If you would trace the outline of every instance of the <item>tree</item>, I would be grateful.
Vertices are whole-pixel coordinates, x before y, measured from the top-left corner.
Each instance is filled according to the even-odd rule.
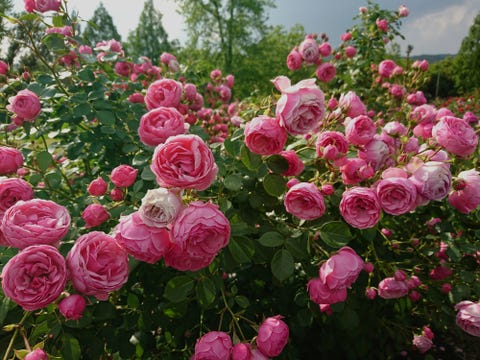
[[[243,49],[260,39],[268,27],[266,23],[267,18],[266,8],[275,6],[273,0],[229,0],[225,1],[215,0],[178,0],[181,12],[185,16],[187,31],[190,41],[189,46],[194,47],[200,46],[206,49],[211,53],[216,52],[220,53],[223,68],[227,73],[233,70],[235,56],[241,53]]]
[[[161,55],[161,52],[170,51],[172,47],[168,40],[168,35],[162,24],[162,19],[163,15],[154,7],[153,0],[147,0],[144,5],[137,28],[129,33],[127,44],[125,45],[128,55],[136,57],[142,55],[153,59]]]
[[[0,14],[7,14],[12,10],[13,6],[13,4],[11,0],[0,0]],[[4,17],[0,18],[0,43],[2,40],[8,32],[6,25]]]
[[[93,15],[91,19],[89,20],[87,25],[82,34],[85,39],[89,43],[93,46],[100,41],[114,39],[120,42],[121,37],[117,30],[112,18],[104,6],[102,2],[100,2]]]

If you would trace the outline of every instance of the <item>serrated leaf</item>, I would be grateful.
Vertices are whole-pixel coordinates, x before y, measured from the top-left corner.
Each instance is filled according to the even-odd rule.
[[[258,240],[261,245],[268,247],[276,247],[284,244],[284,236],[277,232],[271,231],[273,232],[267,232],[262,235]]]
[[[282,156],[277,154],[275,155],[269,156],[266,161],[267,167],[273,172],[277,174],[280,174],[288,170],[289,165],[287,160]]]
[[[262,159],[260,155],[252,153],[243,143],[242,146],[240,150],[240,159],[247,169],[252,170],[252,171],[258,169],[258,168],[262,163]]]
[[[164,294],[163,294],[165,298],[172,302],[177,303],[181,302],[187,299],[187,297],[192,290],[194,286],[194,282],[190,277],[186,276],[178,276],[169,280],[165,288]]]
[[[156,176],[155,175],[151,170],[149,166],[145,166],[142,171],[141,174],[140,178],[147,181],[151,181],[155,180]]]
[[[292,256],[288,250],[282,249],[276,252],[273,257],[271,263],[271,269],[274,276],[280,281],[284,281],[293,274],[294,270],[294,261]]]
[[[49,167],[52,163],[52,155],[47,151],[43,151],[39,153],[38,153],[36,158],[38,167],[42,171],[44,171],[49,168]]]
[[[339,221],[333,221],[324,224],[320,229],[320,237],[324,243],[333,248],[336,249],[340,248],[348,244],[353,238],[348,225],[343,222]]]
[[[202,278],[204,279],[200,279],[196,286],[196,291],[197,297],[199,302],[202,307],[207,307],[214,302],[216,295],[217,290],[214,283],[211,279],[207,278]]]
[[[80,359],[81,352],[80,345],[77,339],[67,334],[66,333],[63,337],[63,341],[62,354],[64,358],[64,359],[75,360]]]
[[[240,264],[247,263],[251,262],[251,259],[255,252],[255,250],[252,241],[246,238],[232,238],[229,243],[228,248],[233,258]]]
[[[263,186],[266,192],[270,195],[275,197],[279,197],[280,196],[285,192],[286,188],[286,180],[283,176],[276,174],[274,174],[270,173],[265,176],[263,180]]]
[[[238,174],[232,174],[227,176],[226,176],[224,180],[224,184],[226,188],[232,191],[239,191],[243,185],[242,180],[242,176]]]

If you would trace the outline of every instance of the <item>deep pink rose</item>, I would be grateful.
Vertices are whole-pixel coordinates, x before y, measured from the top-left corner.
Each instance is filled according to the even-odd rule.
[[[9,65],[5,62],[1,60],[0,61],[0,75],[6,75],[8,73],[9,69]]]
[[[35,9],[35,0],[24,0],[24,7],[25,11],[30,13],[34,11]]]
[[[376,191],[379,202],[382,208],[387,214],[398,215],[404,214],[414,209],[416,205],[417,191],[416,187],[409,179],[401,177],[390,177],[380,181],[376,186]]]
[[[331,54],[332,50],[332,49],[331,45],[327,42],[325,42],[319,45],[319,51],[321,56],[323,57],[327,57]]]
[[[366,107],[359,97],[358,97],[354,91],[350,91],[345,94],[341,94],[339,101],[339,106],[345,111],[347,116],[352,118],[356,117],[360,115],[366,115],[367,111],[366,112]]]
[[[29,246],[10,259],[2,270],[2,288],[5,295],[10,298],[19,305],[26,311],[34,311],[42,308],[53,302],[64,290],[67,278],[67,274],[65,260],[55,247],[43,244]]]
[[[278,356],[283,350],[288,341],[289,335],[289,329],[286,323],[280,319],[283,317],[280,315],[267,318],[263,321],[258,330],[258,334],[256,340],[257,348],[265,355],[271,357]]]
[[[166,228],[154,227],[146,225],[141,219],[137,211],[129,215],[121,217],[119,223],[114,230],[114,236],[117,242],[131,255],[138,260],[153,264],[159,261],[164,255],[170,245],[170,241],[169,232]]]
[[[174,135],[183,134],[188,130],[189,126],[184,120],[183,116],[176,108],[170,107],[164,107],[162,106],[151,110],[142,116],[138,130],[140,141],[149,146],[156,146],[165,142],[167,138]]]
[[[320,125],[325,113],[324,104],[324,94],[315,83],[315,79],[309,79],[303,80],[294,85],[290,86],[290,80],[287,79],[283,82],[277,79],[273,81],[277,84],[282,83],[281,92],[283,93],[277,103],[276,110],[276,117],[280,120],[280,125],[284,127],[290,135],[301,135],[306,134],[311,131],[315,131]]]
[[[327,160],[336,160],[345,156],[348,150],[348,143],[343,133],[335,131],[324,131],[319,133],[316,141],[316,151],[318,156],[326,159]]]
[[[307,287],[307,291],[309,292],[310,298],[312,301],[318,304],[333,304],[345,301],[347,297],[347,288],[345,287],[336,288],[332,289],[327,286],[327,284],[319,278],[313,278],[308,282]]]
[[[85,223],[85,228],[90,228],[98,226],[102,224],[110,218],[110,215],[106,208],[100,204],[94,203],[88,205],[82,212],[81,216]]]
[[[31,245],[44,244],[57,245],[62,238],[68,233],[70,226],[71,218],[66,208],[50,200],[35,199],[25,201],[21,200],[16,203],[5,211],[1,226],[6,242],[11,246],[21,249]]]
[[[231,354],[231,360],[252,360],[251,347],[252,346],[248,343],[237,343],[232,347]]]
[[[35,8],[38,12],[57,11],[59,10],[61,4],[61,0],[34,0],[35,4]]]
[[[297,70],[301,68],[303,61],[302,55],[300,53],[297,49],[292,49],[288,55],[286,61],[288,69],[293,70]]]
[[[263,115],[259,116],[254,118],[249,122],[246,123],[244,131],[245,137],[245,144],[251,152],[262,155],[271,155],[280,153],[283,149],[287,141],[288,135],[284,128],[280,126],[279,120]]]
[[[442,265],[440,265],[432,269],[429,273],[429,275],[432,280],[443,280],[451,276],[453,272],[452,271],[451,269],[446,266]]]
[[[187,249],[176,243],[171,243],[164,256],[165,265],[173,268],[180,271],[196,271],[206,267],[212,262],[216,255],[216,254],[209,257],[198,257],[194,256],[187,252]]]
[[[447,196],[451,189],[452,179],[450,170],[448,165],[442,162],[436,161],[428,161],[419,167],[409,178],[417,188],[417,192],[423,197],[428,200],[440,200]]]
[[[152,110],[161,106],[168,107],[177,107],[180,103],[181,98],[183,90],[182,84],[174,80],[165,78],[165,79],[156,80],[155,82],[151,83],[147,90],[145,97],[145,102],[148,110]]]
[[[101,196],[105,194],[108,186],[106,182],[103,178],[99,176],[97,179],[91,181],[89,185],[87,190],[90,195],[95,196]]]
[[[452,116],[444,116],[432,128],[432,135],[435,140],[449,152],[461,157],[467,157],[473,153],[477,147],[478,143],[478,136],[475,131],[465,120]]]
[[[338,289],[344,287],[350,287],[355,282],[363,268],[364,263],[361,257],[351,248],[347,246],[344,246],[335,254],[322,264],[319,271],[319,277],[323,283],[324,283],[331,289]]]
[[[157,146],[154,152],[151,168],[156,177],[156,181],[162,187],[175,187],[189,189],[204,190],[210,186],[215,179],[218,169],[212,152],[206,143],[198,135],[176,135],[168,138],[166,142]]]
[[[58,306],[60,312],[66,319],[71,320],[79,320],[82,316],[86,306],[86,301],[83,296],[78,294],[74,294],[68,296],[61,301]]]
[[[424,93],[421,91],[415,91],[417,92],[408,95],[407,98],[407,103],[411,105],[415,105],[418,106],[423,105],[427,103],[427,99],[425,97]]]
[[[480,204],[480,173],[474,169],[459,172],[456,180],[457,184],[454,191],[449,194],[448,200],[451,206],[452,206],[462,213],[466,214],[476,209]]]
[[[0,146],[0,175],[5,175],[15,173],[23,164],[24,159],[22,153],[18,150],[12,147]]]
[[[224,247],[228,244],[230,237],[230,223],[223,213],[219,210],[217,206],[211,203],[204,203],[200,201],[194,201],[180,212],[173,224],[171,232],[171,241],[177,244],[189,254],[194,257],[212,258]]]
[[[376,24],[379,29],[383,32],[387,32],[388,30],[388,21],[385,19],[376,19]]]
[[[182,208],[183,207],[181,197],[178,191],[162,188],[158,188],[156,189],[149,189],[143,198],[141,205],[138,211],[139,216],[143,223],[149,226],[158,227],[160,228],[169,226],[175,219]]]
[[[117,61],[114,66],[114,70],[116,74],[123,76],[128,77],[130,76],[133,70],[133,63],[126,61]]]
[[[232,347],[232,342],[230,337],[227,333],[219,331],[210,331],[197,340],[195,347],[195,351],[192,360],[229,360]]]
[[[251,355],[252,353],[251,360],[270,360],[270,358],[266,356],[258,349],[253,349]]]
[[[397,280],[393,277],[389,277],[382,280],[378,285],[378,295],[384,299],[391,299],[400,298],[407,295],[409,290],[408,286],[406,282]]]
[[[301,174],[304,169],[305,165],[294,150],[286,150],[281,152],[280,151],[280,155],[287,160],[288,164],[288,169],[282,173],[281,174],[281,175],[286,176],[297,176]]]
[[[385,78],[388,78],[392,76],[397,65],[396,64],[393,60],[384,60],[382,61],[381,61],[378,67],[378,69],[379,75]]]
[[[136,179],[138,170],[128,165],[120,165],[112,170],[110,177],[113,184],[117,187],[128,187],[134,184]]]
[[[344,191],[339,207],[341,215],[347,223],[356,228],[361,229],[371,228],[377,224],[381,215],[381,208],[375,191],[369,188],[361,187],[354,187]]]
[[[356,48],[353,46],[346,46],[344,50],[347,58],[351,58],[355,56],[356,54]]]
[[[41,110],[41,106],[39,98],[35,93],[27,89],[19,91],[15,96],[8,98],[9,104],[5,108],[24,120],[29,121],[33,121],[39,114]]]
[[[319,52],[318,45],[315,39],[306,37],[300,44],[298,50],[302,57],[305,62],[310,63],[315,63],[319,58]]]
[[[100,231],[93,231],[79,237],[67,255],[66,260],[69,271],[69,277],[75,288],[82,294],[94,296],[100,300],[104,300],[108,299],[108,294],[121,288],[126,282],[128,278],[128,257],[126,252],[117,243],[114,238]]]
[[[318,79],[323,82],[328,82],[332,81],[336,74],[336,69],[334,65],[329,62],[325,62],[320,64],[317,68],[315,73]]]
[[[38,348],[34,350],[25,355],[24,360],[48,360],[48,356],[46,352],[40,348]]]
[[[28,200],[33,199],[34,195],[33,189],[29,183],[24,180],[20,178],[0,178],[0,225],[1,223],[1,218],[7,209],[12,206],[20,200]]]
[[[300,182],[289,189],[284,198],[284,204],[286,211],[300,219],[307,220],[313,220],[319,218],[324,214],[326,209],[323,196],[319,188],[315,184],[306,182]]]
[[[428,351],[433,345],[433,343],[431,339],[426,336],[422,335],[414,335],[414,337],[412,341],[413,345],[418,349],[420,353],[424,353]]]
[[[458,312],[456,318],[456,324],[464,331],[473,336],[480,337],[480,303],[476,303],[469,301],[462,301],[455,305],[455,308]]]
[[[348,120],[347,119],[345,126],[345,134],[347,141],[354,145],[365,145],[373,139],[376,132],[376,126],[372,119],[365,115],[360,115],[356,117]]]

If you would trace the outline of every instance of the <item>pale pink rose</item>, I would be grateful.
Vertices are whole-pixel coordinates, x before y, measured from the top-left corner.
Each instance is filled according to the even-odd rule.
[[[327,42],[325,42],[320,45],[319,46],[319,52],[322,57],[327,57],[331,54],[332,50],[332,49],[331,45]]]
[[[385,19],[377,19],[376,22],[377,27],[383,32],[387,32],[388,30],[388,21]]]
[[[58,11],[60,7],[61,3],[61,0],[34,0],[35,6],[35,10],[42,13],[49,11]]]
[[[351,248],[347,246],[344,246],[335,254],[322,264],[319,271],[319,277],[323,283],[324,283],[331,289],[338,289],[344,287],[348,288],[355,282],[363,268],[364,263],[361,257]]]
[[[433,343],[431,339],[426,336],[422,335],[414,335],[414,337],[412,341],[413,345],[418,349],[420,353],[424,353],[428,351],[433,345]]]
[[[46,34],[50,34],[54,33],[70,37],[74,36],[73,35],[73,30],[71,26],[65,26],[61,27],[55,27],[47,28],[45,31]]]
[[[40,348],[37,348],[25,355],[24,360],[48,360],[48,356],[46,352]]]
[[[315,144],[316,146],[316,151],[318,156],[326,159],[327,160],[336,160],[345,156],[348,150],[349,145],[347,140],[344,134],[340,132],[336,131],[324,131],[319,133]]]
[[[189,127],[189,125],[185,123],[183,115],[175,108],[171,107],[164,107],[162,106],[151,110],[141,117],[138,132],[140,139],[140,141],[146,145],[154,147],[166,141],[168,137],[186,133]]]
[[[6,107],[6,109],[12,112],[20,118],[27,121],[33,121],[39,114],[41,110],[41,106],[39,98],[35,93],[27,89],[19,91],[15,96],[7,98],[9,103]]]
[[[5,211],[1,226],[5,240],[11,246],[21,249],[31,245],[42,244],[57,245],[62,238],[68,233],[70,226],[71,218],[66,208],[50,200],[35,199],[25,201],[21,200],[16,203]]]
[[[477,147],[478,143],[478,136],[475,131],[465,120],[451,116],[444,116],[432,128],[432,135],[435,140],[449,152],[461,157],[467,157],[473,153]]]
[[[385,166],[385,165],[390,158],[390,150],[388,146],[383,140],[374,139],[369,142],[362,148],[358,152],[358,157],[364,160],[376,171]]]
[[[409,289],[405,281],[399,281],[392,277],[387,277],[381,281],[378,285],[378,295],[384,299],[391,299],[400,298],[408,294]]]
[[[170,241],[169,232],[166,228],[154,227],[146,225],[141,219],[138,212],[134,212],[127,216],[122,216],[114,230],[114,236],[117,243],[121,246],[131,255],[138,260],[153,264],[157,262],[164,256],[170,245]]]
[[[466,214],[476,209],[480,204],[480,173],[474,169],[459,172],[456,180],[457,184],[454,191],[449,194],[448,200],[451,206],[452,206],[462,213]]]
[[[220,69],[213,69],[210,74],[210,78],[214,81],[216,81],[221,80],[222,76],[222,73]]]
[[[230,360],[230,355],[232,347],[232,342],[230,337],[227,333],[219,331],[210,331],[201,337],[196,341],[194,353],[192,360]]]
[[[101,196],[105,194],[108,186],[106,182],[103,178],[99,176],[97,179],[91,181],[87,189],[88,193],[93,196]]]
[[[310,63],[315,63],[319,58],[319,51],[317,43],[315,39],[311,38],[305,38],[300,44],[298,50],[302,57],[305,62]]]
[[[168,79],[164,79],[156,80],[155,82],[151,83],[147,90],[145,97],[145,101],[148,111],[161,106],[168,107],[177,107],[180,103],[181,98],[183,90],[182,84],[172,79]]]
[[[389,89],[389,93],[395,97],[396,99],[400,99],[405,95],[406,91],[405,87],[401,86],[397,84],[393,84]]]
[[[410,119],[418,123],[424,122],[428,122],[431,123],[435,121],[436,113],[436,108],[433,106],[428,104],[424,104],[416,107],[413,109],[410,115]]]
[[[251,355],[252,353],[251,360],[270,360],[270,358],[265,355],[258,349],[253,349]]]
[[[234,88],[233,87],[235,80],[235,78],[233,74],[228,74],[228,76],[227,74],[225,78],[226,84],[226,86],[230,88]]]
[[[94,296],[100,300],[107,300],[109,293],[118,290],[125,284],[128,279],[128,272],[129,270],[127,253],[118,244],[113,237],[106,234],[100,231],[94,231],[80,236],[68,253],[66,259],[67,267],[69,270],[69,277],[74,287],[81,293],[85,295]]]
[[[197,88],[195,84],[190,83],[186,83],[183,87],[184,93],[185,98],[189,101],[192,102],[194,101],[197,94]]]
[[[313,220],[319,218],[324,214],[326,209],[324,200],[319,188],[315,184],[306,182],[300,182],[289,189],[284,198],[284,205],[287,212],[300,219],[307,220]]]
[[[110,175],[110,179],[115,186],[121,188],[128,187],[134,184],[137,176],[138,170],[128,165],[122,164],[113,169]]]
[[[405,17],[409,15],[409,9],[404,5],[400,5],[398,11],[400,17]]]
[[[342,93],[339,100],[339,104],[340,108],[344,111],[348,117],[352,118],[356,117],[360,115],[366,115],[367,111],[366,112],[366,107],[359,97],[352,91],[347,92],[349,93],[344,94]]]
[[[86,54],[91,55],[93,54],[93,50],[90,46],[86,45],[80,45],[78,49],[78,52],[81,54]]]
[[[428,161],[422,165],[410,176],[409,180],[413,182],[417,189],[418,194],[429,200],[440,200],[447,196],[451,189],[452,181],[451,173],[448,165],[442,162],[434,161]]]
[[[287,160],[288,164],[288,169],[282,173],[281,174],[281,175],[286,176],[297,176],[301,174],[304,169],[305,165],[294,150],[286,150],[281,152],[280,151],[280,155]]]
[[[339,206],[341,215],[346,222],[355,228],[362,229],[371,228],[377,224],[381,215],[381,208],[375,191],[369,188],[359,187],[354,187],[344,191]]]
[[[263,321],[258,330],[258,334],[256,340],[257,348],[265,355],[271,357],[278,356],[283,350],[288,341],[289,335],[289,329],[286,323],[282,319],[281,315],[271,317],[267,318]]]
[[[311,131],[315,131],[320,125],[325,113],[324,102],[324,94],[315,83],[315,79],[305,79],[294,85],[281,88],[282,95],[277,103],[276,110],[276,117],[280,120],[280,125],[284,127],[290,135],[301,135],[306,134]],[[288,84],[291,82],[287,78]]]
[[[9,65],[5,62],[1,60],[0,61],[0,75],[6,75],[8,73],[9,69]]]
[[[376,186],[376,192],[381,207],[386,213],[394,215],[401,215],[413,210],[416,206],[417,190],[416,186],[408,179],[403,177],[388,177],[380,181]]]
[[[1,223],[1,218],[7,209],[9,208],[19,201],[22,200],[26,201],[27,200],[33,199],[34,195],[33,189],[29,183],[22,179],[18,178],[0,178],[0,225]]]
[[[480,303],[475,303],[471,301],[462,301],[455,305],[455,308],[458,312],[456,318],[456,324],[464,331],[473,336],[480,337]]]
[[[244,129],[245,140],[245,144],[251,152],[262,155],[271,155],[280,153],[283,149],[287,141],[288,137],[287,133],[283,127],[281,127],[278,120],[264,115],[260,115],[247,122]]]
[[[43,244],[41,245],[34,245],[27,247],[9,260],[3,269],[1,275],[3,291],[6,297],[10,298],[19,305],[26,311],[34,311],[42,308],[55,301],[65,288],[67,277],[67,271],[64,257],[58,251],[55,247]]]
[[[181,197],[178,191],[162,188],[158,188],[156,189],[149,189],[142,199],[142,202],[138,212],[140,218],[146,225],[161,228],[166,227],[173,222],[182,208],[183,207]]]
[[[157,183],[162,187],[175,187],[189,189],[204,190],[210,186],[215,179],[218,169],[212,152],[206,143],[198,135],[178,135],[169,137],[165,143],[158,145],[155,149],[152,161],[151,169],[156,176]]]
[[[175,56],[172,54],[167,52],[163,52],[160,56],[160,60],[164,65],[168,65],[171,61],[177,60]]]
[[[413,132],[414,135],[425,140],[430,139],[432,136],[432,129],[434,125],[434,123],[429,121],[422,121],[414,127]]]
[[[307,291],[309,292],[310,298],[312,301],[318,304],[333,304],[345,301],[347,297],[347,288],[343,287],[331,289],[319,278],[313,278],[308,282],[307,287]]]
[[[427,99],[425,97],[424,93],[421,91],[415,91],[417,92],[408,95],[407,98],[407,103],[411,105],[415,105],[418,106],[423,105],[427,103]]]
[[[365,115],[360,115],[354,118],[346,120],[345,129],[345,134],[347,141],[354,145],[365,145],[373,139],[376,132],[376,126],[372,119]]]
[[[209,257],[200,257],[194,256],[187,252],[187,249],[176,243],[171,243],[167,251],[164,255],[164,259],[165,265],[173,268],[180,271],[196,271],[204,268],[208,266],[215,258],[216,254]]]
[[[102,224],[110,218],[110,215],[106,208],[100,204],[94,203],[88,205],[82,212],[81,216],[85,223],[85,228],[89,228],[96,227]]]
[[[323,82],[328,82],[332,81],[336,74],[336,69],[334,65],[332,63],[328,62],[324,62],[319,65],[316,70],[316,75],[319,80]]]
[[[389,78],[394,75],[394,71],[397,65],[396,64],[393,60],[384,60],[379,63],[378,67],[378,71],[379,75],[385,78]]]
[[[356,48],[353,46],[347,46],[344,50],[347,57],[347,58],[351,58],[355,56],[356,54]]]
[[[407,135],[408,131],[407,127],[401,123],[397,121],[390,121],[383,126],[383,131],[386,133],[391,136],[402,136]]]
[[[374,170],[365,160],[358,158],[347,158],[344,162],[340,167],[342,182],[346,185],[354,185],[359,183],[370,178],[374,175]]]
[[[78,320],[81,318],[86,307],[86,301],[83,296],[78,294],[74,294],[66,297],[67,298],[62,299],[58,306],[60,312],[66,319],[71,320]]]
[[[171,241],[177,244],[189,254],[194,257],[203,257],[207,258],[214,257],[223,247],[227,246],[230,238],[230,223],[223,213],[218,208],[218,206],[211,203],[206,203],[199,201],[195,201],[191,203],[179,213],[173,224],[171,232]]]

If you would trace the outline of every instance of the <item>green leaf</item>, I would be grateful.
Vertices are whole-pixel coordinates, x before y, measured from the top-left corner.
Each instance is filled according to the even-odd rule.
[[[147,181],[151,181],[155,180],[156,176],[155,175],[152,171],[149,166],[145,166],[142,171],[141,174],[140,178]]]
[[[267,232],[262,235],[258,240],[259,241],[261,245],[268,247],[276,247],[284,244],[284,236],[277,232],[271,231],[272,232]]]
[[[286,188],[286,179],[282,176],[277,174],[269,173],[264,177],[263,182],[263,186],[265,190],[269,195],[277,197],[282,195],[285,192]]]
[[[11,301],[10,299],[5,297],[6,298],[3,298],[1,303],[0,306],[0,325],[2,325],[7,315],[10,308]]]
[[[240,152],[240,159],[247,169],[252,170],[252,171],[257,169],[262,163],[262,159],[260,155],[252,153],[243,143]]]
[[[101,124],[104,125],[110,125],[110,126],[115,124],[115,116],[113,112],[107,111],[101,110],[103,111],[97,111],[96,113],[96,117]]]
[[[294,271],[294,261],[292,256],[288,250],[282,249],[276,252],[273,257],[271,263],[271,269],[273,274],[278,280],[283,281],[292,275]]]
[[[82,69],[78,74],[78,76],[81,80],[90,82],[95,80],[95,76],[93,72],[89,69]]]
[[[47,151],[43,151],[37,154],[37,162],[38,166],[41,171],[44,171],[49,168],[49,167],[52,163],[52,155]]]
[[[79,104],[73,108],[73,114],[75,118],[81,118],[81,117],[90,115],[92,112],[90,105],[86,103],[81,103]]]
[[[178,276],[169,280],[165,288],[164,294],[163,294],[165,298],[172,302],[177,303],[181,302],[187,299],[187,297],[192,290],[194,286],[194,282],[190,277],[186,276]]]
[[[62,181],[62,177],[60,173],[56,171],[54,171],[46,174],[45,177],[51,187],[54,188],[58,187],[61,183]]]
[[[207,278],[202,278],[204,279],[200,279],[196,286],[196,294],[199,302],[202,307],[207,307],[214,302],[216,295],[217,290],[214,283],[211,279]]]
[[[53,17],[52,22],[53,26],[57,27],[61,27],[65,26],[65,23],[63,17],[64,16],[58,15],[54,16]]]
[[[353,238],[348,225],[341,221],[333,221],[324,224],[320,229],[320,237],[324,243],[333,248],[336,249],[340,248],[348,244]]]
[[[42,43],[52,50],[56,50],[65,49],[64,36],[59,34],[54,33],[46,35],[42,40]]]
[[[267,158],[266,162],[267,166],[273,173],[280,174],[288,170],[289,164],[288,166],[288,162],[283,156],[279,155],[272,155]]]
[[[236,261],[240,264],[247,263],[251,262],[251,258],[252,258],[255,252],[254,246],[252,241],[246,238],[231,238],[228,247],[228,249],[235,261]]]
[[[242,180],[242,176],[238,174],[232,174],[227,176],[226,176],[224,180],[224,184],[227,189],[233,191],[239,191],[243,185]]]
[[[307,259],[309,257],[308,240],[308,235],[304,236],[303,236],[296,238],[290,238],[286,240],[285,244],[286,248],[296,259],[303,260]]]
[[[62,354],[64,359],[75,360],[80,359],[81,352],[80,345],[77,339],[71,336],[72,335],[65,334],[63,337],[63,341]]]
[[[246,309],[250,304],[250,303],[247,297],[240,295],[236,295],[234,299],[237,304],[244,309]]]

